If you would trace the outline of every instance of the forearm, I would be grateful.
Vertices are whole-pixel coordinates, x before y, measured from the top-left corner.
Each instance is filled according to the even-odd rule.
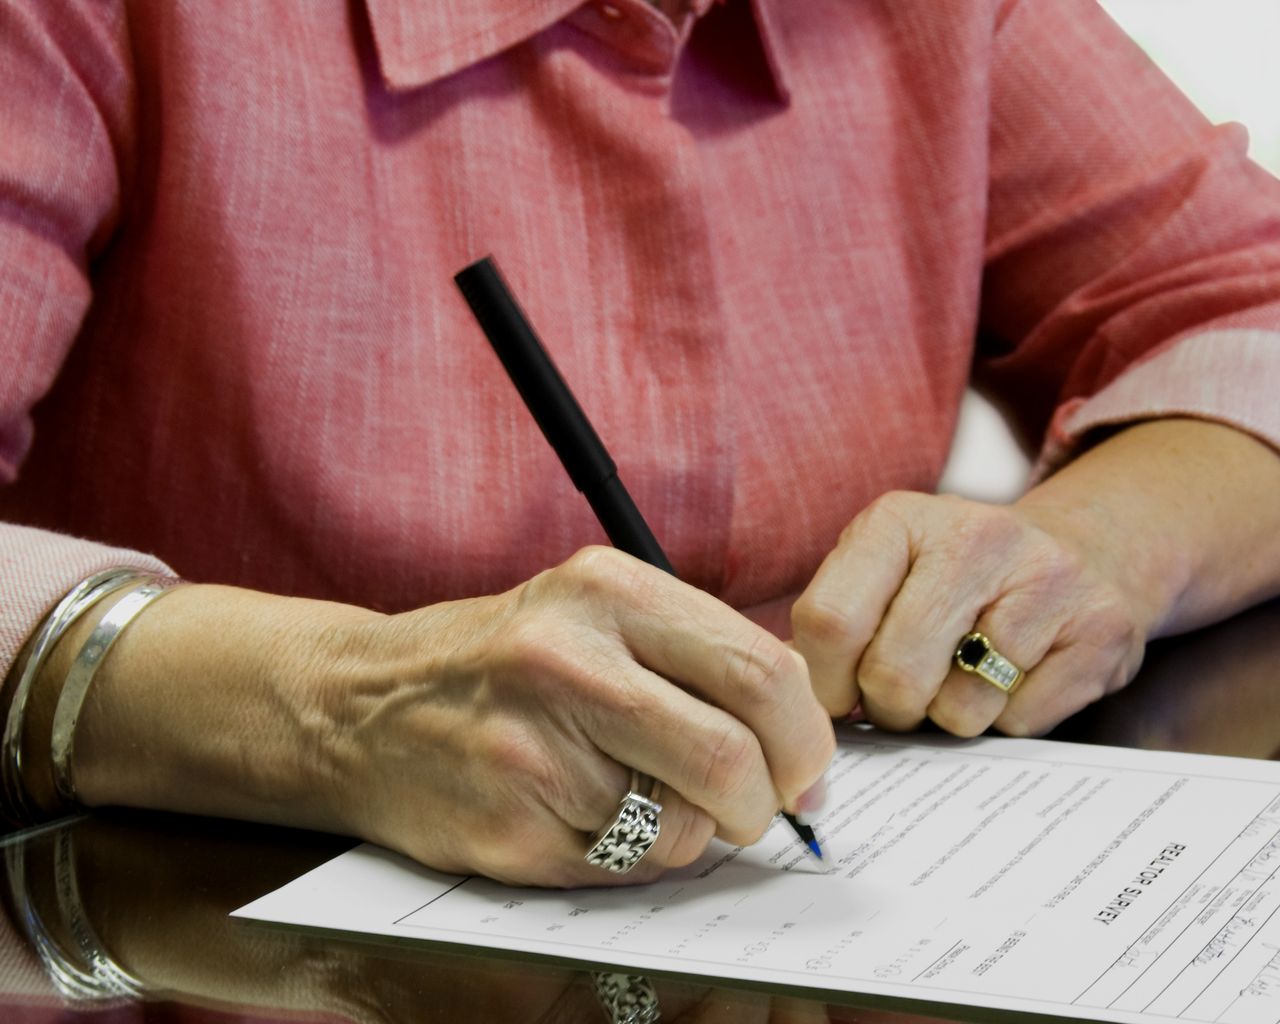
[[[1017,504],[1045,527],[1117,567],[1119,585],[1127,591],[1151,637],[1175,634],[1209,623],[1280,592],[1280,454],[1254,437],[1224,425],[1189,419],[1163,419],[1141,423],[1119,431],[1028,492]]]
[[[78,798],[88,805],[121,804],[245,818],[330,829],[343,827],[333,819],[332,767],[326,756],[330,732],[325,726],[321,666],[353,625],[375,615],[346,605],[283,598],[227,587],[187,585],[145,610],[121,635],[104,660],[90,688],[76,732],[74,766]],[[28,729],[29,765],[47,765],[47,736],[60,681],[108,602],[103,602],[59,642],[37,684]]]

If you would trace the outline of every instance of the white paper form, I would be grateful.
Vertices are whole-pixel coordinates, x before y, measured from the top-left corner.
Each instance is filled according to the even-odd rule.
[[[372,846],[359,847],[236,912],[237,916],[320,928],[490,947],[626,967],[919,999],[1110,1021],[1280,1022],[1280,765],[1259,761],[1012,739],[901,738],[856,729],[844,735],[829,775],[830,807],[816,827],[832,862],[821,868],[780,820],[754,848],[714,844],[699,862],[644,887],[564,892],[510,888],[482,879],[444,875]]]

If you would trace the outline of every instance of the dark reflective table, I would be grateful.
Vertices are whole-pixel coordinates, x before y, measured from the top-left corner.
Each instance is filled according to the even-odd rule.
[[[1013,1019],[1011,1014],[827,993],[818,998],[761,986],[658,977],[633,980],[502,955],[342,941],[230,919],[227,913],[350,847],[351,840],[286,830],[168,815],[117,812],[88,816],[11,837],[1,843],[5,921],[0,924],[0,1022],[65,1021],[73,1008],[76,1020],[129,1021],[592,1022],[626,1018],[605,1008],[608,1001],[656,994],[663,1022],[899,1022]],[[1064,723],[1052,737],[1071,741],[1265,758],[1280,755],[1280,600],[1198,633],[1152,645],[1141,673],[1130,687]]]

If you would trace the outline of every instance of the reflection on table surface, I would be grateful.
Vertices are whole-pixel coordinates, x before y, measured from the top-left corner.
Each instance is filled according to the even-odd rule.
[[[727,983],[722,987],[680,978],[631,979],[499,956],[334,940],[230,919],[228,913],[352,845],[348,839],[164,814],[115,813],[93,816],[13,837],[0,845],[4,858],[3,893],[8,924],[0,928],[0,1019],[54,1021],[65,1006],[98,1007],[111,1022],[151,1019],[159,1003],[165,1020],[490,1021],[602,1022],[611,1019],[606,1003],[637,1005],[656,995],[664,1022],[910,1022],[943,1019],[933,1014],[954,1013],[956,1019],[985,1019],[981,1011],[907,1005],[858,995],[813,998]],[[1280,604],[1277,600],[1198,634],[1154,644],[1135,683],[1061,726],[1056,739],[1273,759],[1280,750]],[[61,970],[63,999],[40,971]],[[111,1000],[88,1000],[84,991],[124,993]]]

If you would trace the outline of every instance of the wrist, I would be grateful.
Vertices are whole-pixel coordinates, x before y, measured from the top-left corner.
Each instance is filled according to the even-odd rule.
[[[98,621],[124,597],[126,591],[122,590],[105,597],[65,631],[54,646],[34,679],[24,724],[22,742],[24,787],[33,807],[43,816],[51,816],[65,809],[54,782],[52,759],[52,730],[56,707],[65,681],[77,654],[92,633]]]
[[[1044,516],[1054,534],[1071,539],[1086,552],[1097,552],[1098,563],[1141,612],[1149,638],[1186,631],[1220,619],[1280,591],[1280,528],[1280,459],[1274,449],[1233,427],[1199,420],[1169,418],[1136,423],[1114,433],[1032,490],[1017,504],[1030,515]]]
[[[1136,517],[1088,495],[1079,495],[1043,485],[1017,501],[1018,512],[1043,531],[1073,550],[1121,595],[1143,642],[1162,634],[1190,574],[1183,548],[1161,522],[1163,515]]]
[[[367,615],[339,624],[338,628],[319,628],[297,651],[314,683],[323,737],[323,777],[318,784],[328,787],[336,821],[334,830],[392,847],[399,808],[389,809],[383,798],[397,791],[400,773],[406,767],[399,756],[407,752],[392,724],[410,707],[414,709],[414,747],[410,755],[416,768],[430,762],[447,726],[436,712],[437,683],[449,673],[439,660],[451,634],[448,611],[468,602],[458,602],[396,615]],[[409,623],[419,623],[427,615],[435,628],[424,630]],[[419,792],[423,807],[429,805],[429,795]]]
[[[4,683],[3,749],[0,764],[3,786],[0,795],[0,810],[11,823],[20,825],[67,811],[69,778],[66,755],[80,701],[66,699],[71,695],[84,693],[103,652],[110,646],[111,638],[138,611],[172,584],[120,566],[93,574],[68,591],[28,639]],[[90,638],[79,648],[84,657],[71,658],[68,652],[76,650],[68,635],[78,638],[85,634],[84,621],[95,623]],[[112,619],[105,627],[101,618],[104,605]],[[75,678],[67,680],[68,668]]]
[[[109,653],[85,701],[76,744],[76,774],[81,800],[88,805],[120,804],[251,819],[326,829],[342,827],[330,708],[322,681],[329,650],[343,647],[343,633],[373,614],[343,605],[274,596],[222,586],[188,585],[140,615]]]

